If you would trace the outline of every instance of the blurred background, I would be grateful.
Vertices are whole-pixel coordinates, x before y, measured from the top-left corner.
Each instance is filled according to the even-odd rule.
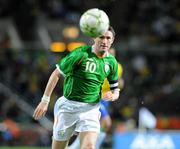
[[[140,0],[138,1],[128,0],[31,0],[0,0],[0,146],[40,146],[49,147],[51,144],[53,117],[53,107],[57,98],[62,95],[62,84],[63,80],[60,80],[51,98],[51,102],[46,117],[38,121],[32,120],[32,114],[36,106],[41,98],[50,74],[55,69],[55,65],[60,59],[74,48],[84,44],[90,44],[93,42],[79,31],[79,20],[82,13],[88,9],[96,7],[102,9],[108,14],[110,21],[116,32],[116,39],[113,46],[116,50],[116,54],[117,60],[123,65],[123,78],[125,82],[125,86],[121,93],[120,98],[117,102],[111,103],[110,111],[113,121],[113,126],[108,135],[103,145],[103,148],[126,149],[179,149],[180,147],[180,110],[180,23],[180,15],[179,2],[176,0]]]

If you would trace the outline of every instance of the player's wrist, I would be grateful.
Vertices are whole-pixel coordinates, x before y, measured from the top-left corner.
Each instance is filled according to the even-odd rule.
[[[42,96],[41,101],[45,103],[49,103],[50,101],[50,96],[43,95],[43,98]]]
[[[119,95],[120,89],[118,88],[113,91],[112,101],[114,101],[118,99],[119,97]]]

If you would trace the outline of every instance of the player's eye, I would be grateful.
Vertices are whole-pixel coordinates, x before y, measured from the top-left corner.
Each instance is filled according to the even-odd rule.
[[[101,39],[102,39],[106,38],[103,36],[98,37]]]
[[[112,37],[107,37],[108,40],[112,39],[110,38]]]

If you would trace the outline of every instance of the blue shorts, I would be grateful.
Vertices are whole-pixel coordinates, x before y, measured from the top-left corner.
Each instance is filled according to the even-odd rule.
[[[109,106],[109,102],[102,100],[100,102],[100,109],[101,115],[101,119],[106,117],[109,116],[108,108]]]

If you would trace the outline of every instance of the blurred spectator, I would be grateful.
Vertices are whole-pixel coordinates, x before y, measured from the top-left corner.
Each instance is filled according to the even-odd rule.
[[[169,16],[163,16],[165,17],[160,17],[159,19],[154,22],[153,27],[154,32],[156,33],[160,40],[162,42],[167,43],[165,42],[169,43],[167,42],[171,43],[175,43],[178,42],[178,35],[176,29],[176,20],[172,18]]]
[[[67,0],[63,1],[57,0],[42,0],[38,1],[27,0],[23,1],[17,0],[13,1],[9,0],[0,0],[0,18],[13,18],[15,25],[22,40],[26,41],[25,44],[25,49],[11,49],[11,39],[7,30],[0,27],[0,82],[6,85],[14,92],[22,96],[26,102],[33,106],[38,102],[42,94],[49,75],[50,70],[61,56],[65,53],[59,53],[55,54],[40,48],[36,49],[28,49],[26,42],[33,40],[39,42],[37,31],[37,19],[43,18],[47,21],[56,20],[60,21],[64,25],[70,24],[77,25],[81,13],[91,7],[97,7],[103,9],[109,13],[111,24],[115,27],[120,44],[124,44],[126,48],[118,50],[124,70],[124,78],[126,83],[125,88],[121,94],[120,100],[112,104],[111,112],[113,117],[113,121],[123,122],[118,129],[121,131],[134,128],[135,123],[138,119],[138,109],[143,106],[151,110],[158,118],[157,128],[170,129],[179,129],[180,113],[180,84],[179,37],[180,29],[178,1],[169,1],[159,0],[155,2],[153,1],[109,0],[102,0],[98,1],[84,0],[79,1],[75,0]],[[0,128],[3,138],[0,138],[0,144],[2,144],[2,139],[11,142],[16,133],[27,137],[21,137],[26,145],[29,138],[32,138],[28,145],[37,144],[43,146],[49,144],[49,139],[51,135],[45,129],[36,130],[33,126],[38,124],[21,111],[18,104],[14,102],[12,98],[0,91],[0,122],[1,120]],[[54,91],[50,105],[50,109],[47,114],[51,119],[53,116],[53,109],[54,103],[61,92],[63,79]],[[6,129],[4,121],[8,119],[14,128],[15,133]],[[32,126],[28,129],[22,128],[22,124],[28,123]],[[59,25],[57,30],[61,30],[63,26]],[[44,22],[38,22],[45,28]],[[47,34],[53,34],[48,29]]]

